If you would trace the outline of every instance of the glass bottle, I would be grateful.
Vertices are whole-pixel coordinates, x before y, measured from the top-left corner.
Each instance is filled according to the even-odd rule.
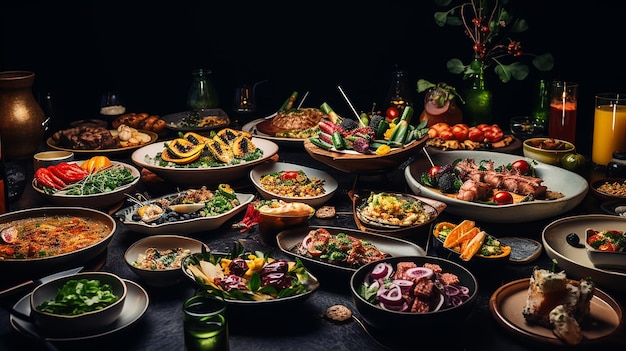
[[[393,71],[391,84],[385,101],[385,110],[389,107],[394,107],[398,109],[400,115],[402,115],[405,106],[409,106],[413,107],[413,102],[408,85],[408,76],[407,71],[398,69]]]
[[[486,88],[484,76],[484,65],[479,59],[475,59],[471,64],[474,71],[469,77],[472,81],[472,86],[468,89],[465,90],[465,102],[463,115],[467,125],[471,127],[484,123],[488,124],[492,124],[492,92]]]
[[[531,115],[533,119],[534,128],[535,134],[544,135],[548,125],[549,111],[550,106],[549,89],[549,85],[547,81],[543,79],[540,79],[538,84],[536,93],[534,97],[533,105],[533,109]]]
[[[187,106],[190,111],[198,111],[204,109],[217,108],[219,104],[217,95],[214,87],[208,76],[213,72],[207,69],[197,69],[192,72],[192,81],[187,100]]]

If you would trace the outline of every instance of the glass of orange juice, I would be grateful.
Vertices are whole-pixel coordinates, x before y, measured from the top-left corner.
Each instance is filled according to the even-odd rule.
[[[614,151],[626,151],[626,94],[614,93],[603,93],[595,95],[595,105],[592,146],[592,161],[595,165],[602,166],[606,166],[611,160]]]

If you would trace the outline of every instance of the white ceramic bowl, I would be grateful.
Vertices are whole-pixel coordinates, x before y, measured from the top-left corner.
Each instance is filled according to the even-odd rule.
[[[125,303],[127,292],[127,287],[125,282],[118,276],[114,274],[105,272],[84,272],[73,275],[59,278],[43,284],[34,289],[30,297],[31,315],[35,324],[45,331],[66,331],[70,330],[74,332],[97,330],[112,323],[118,318],[121,313]],[[117,301],[101,309],[96,310],[76,315],[65,315],[48,312],[43,312],[38,310],[37,306],[46,301],[54,300],[58,290],[67,282],[71,280],[80,280],[78,279],[97,280],[100,282],[100,286],[107,283],[111,286],[113,294],[118,297]]]
[[[584,243],[587,255],[589,259],[595,267],[602,269],[615,269],[622,270],[626,269],[626,252],[622,251],[608,251],[597,249],[589,244],[588,240],[596,231],[611,230],[618,230],[623,231],[623,228],[608,228],[604,227],[600,228],[596,227],[597,228],[586,228],[584,237],[585,243]]]
[[[206,168],[180,168],[165,166],[161,166],[147,160],[147,158],[153,158],[165,149],[165,144],[172,141],[157,142],[140,148],[134,151],[131,157],[132,161],[138,166],[150,170],[167,181],[178,185],[191,186],[214,185],[221,183],[233,184],[240,180],[245,179],[248,175],[250,170],[255,166],[266,161],[278,152],[278,145],[268,140],[253,137],[251,142],[263,151],[263,156],[258,159],[234,165]]]
[[[147,284],[153,286],[162,287],[171,286],[179,283],[183,275],[180,265],[173,267],[151,269],[141,268],[134,264],[138,259],[140,254],[145,255],[147,249],[153,248],[161,252],[167,249],[178,249],[189,250],[189,254],[198,253],[202,252],[203,246],[208,253],[209,249],[208,246],[202,242],[188,237],[176,235],[154,235],[143,238],[137,241],[128,248],[124,255],[125,261],[129,268]]]
[[[556,142],[564,143],[564,149],[546,149],[538,147],[543,141],[551,139],[552,138],[540,137],[527,139],[523,143],[523,155],[527,157],[543,163],[554,165],[560,165],[560,161],[562,157],[568,154],[573,153],[576,151],[574,144],[563,140],[555,139]]]
[[[110,161],[115,165],[122,165],[131,171],[134,179],[131,183],[118,187],[112,191],[98,194],[86,195],[68,195],[61,193],[48,194],[37,184],[36,179],[33,179],[32,184],[33,189],[37,192],[47,201],[58,206],[69,206],[84,207],[102,210],[107,210],[117,205],[121,206],[126,199],[126,194],[132,194],[134,191],[140,179],[140,172],[136,167],[119,161]],[[84,161],[76,161],[68,163],[74,163],[81,165]]]
[[[320,206],[329,200],[334,194],[338,187],[337,181],[329,174],[323,171],[295,164],[278,162],[274,163],[264,163],[253,168],[250,172],[250,178],[257,191],[266,199],[280,199],[286,202],[300,202],[308,204],[313,207]],[[264,189],[260,183],[260,179],[267,174],[281,171],[303,171],[309,179],[316,178],[324,180],[324,194],[309,197],[293,196],[284,196],[273,193]]]

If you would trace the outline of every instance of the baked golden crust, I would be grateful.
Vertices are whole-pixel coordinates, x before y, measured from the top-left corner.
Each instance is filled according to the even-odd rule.
[[[284,130],[299,130],[311,128],[317,125],[322,118],[326,116],[320,109],[314,108],[303,108],[299,109],[295,109],[286,111],[278,112],[276,116],[272,120],[272,125],[277,128]]]

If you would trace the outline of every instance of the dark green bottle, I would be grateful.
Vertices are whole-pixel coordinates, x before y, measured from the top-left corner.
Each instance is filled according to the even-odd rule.
[[[533,105],[533,109],[531,115],[535,122],[535,133],[539,135],[545,135],[548,126],[549,110],[550,106],[549,95],[549,82],[544,79],[540,79],[534,97]]]

